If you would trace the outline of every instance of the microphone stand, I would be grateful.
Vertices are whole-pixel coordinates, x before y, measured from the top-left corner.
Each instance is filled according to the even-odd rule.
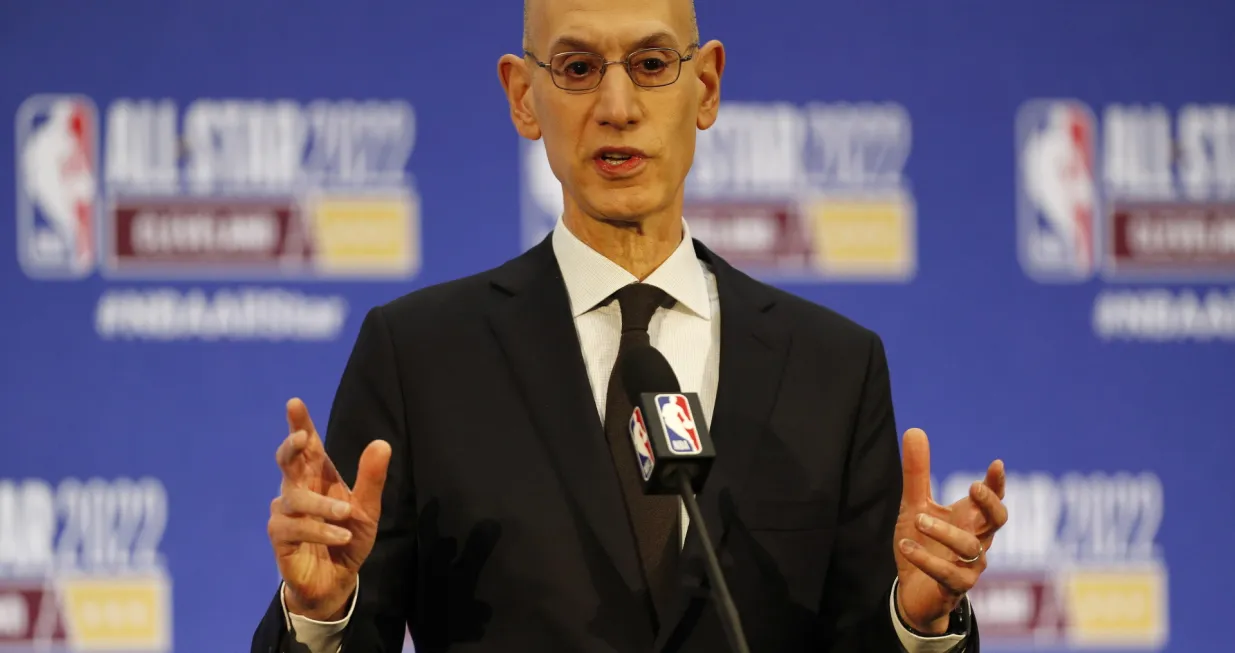
[[[724,578],[701,512],[691,486],[690,479],[687,474],[681,472],[678,476],[678,491],[684,502],[692,525],[697,528],[705,553],[707,570],[712,589],[712,596],[717,605],[726,634],[734,653],[750,653],[737,611]]]

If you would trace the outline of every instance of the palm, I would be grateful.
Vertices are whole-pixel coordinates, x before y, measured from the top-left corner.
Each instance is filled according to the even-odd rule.
[[[958,554],[935,538],[922,532],[917,523],[918,516],[923,514],[971,534],[985,552],[990,550],[994,535],[1002,523],[992,523],[983,509],[972,497],[972,493],[947,506],[935,502],[931,494],[929,445],[923,432],[912,428],[904,437],[903,494],[895,530],[894,551],[898,574],[898,598],[902,614],[913,624],[930,624],[944,620],[960,601],[963,594],[941,583],[908,558],[898,544],[905,539],[911,540],[927,553],[945,561],[956,561]],[[990,489],[990,494],[1003,498],[1003,466],[997,461],[989,467],[982,487]],[[984,563],[980,562],[976,564],[979,572]],[[1005,514],[995,520],[1006,520]]]
[[[381,508],[381,496],[389,450],[375,441],[361,455],[355,489],[349,488],[328,455],[302,403],[297,400],[289,404],[288,419],[293,435],[288,439],[302,438],[298,449],[293,448],[281,464],[284,472],[280,498],[276,502],[291,494],[321,495],[347,504],[350,508],[346,517],[326,519],[318,516],[299,515],[302,521],[319,524],[324,522],[349,532],[351,537],[343,544],[324,544],[322,539],[297,537],[276,540],[274,544],[276,560],[282,577],[297,600],[309,605],[324,601],[329,604],[350,593],[358,572],[374,545]]]
[[[276,553],[283,578],[296,587],[309,600],[316,600],[328,595],[338,587],[351,581],[372,549],[376,533],[376,518],[365,512],[322,449],[318,448],[303,453],[305,472],[305,488],[332,498],[348,502],[352,507],[351,517],[335,523],[352,531],[353,537],[347,544],[331,546],[323,544],[303,543],[285,545]]]
[[[982,516],[980,511],[968,496],[948,506],[942,506],[928,496],[925,502],[910,503],[902,499],[895,532],[895,542],[907,538],[916,542],[932,554],[945,558],[954,555],[948,548],[922,533],[915,525],[917,514],[923,513],[972,532]],[[945,615],[953,609],[958,599],[949,590],[924,572],[906,558],[899,548],[894,546],[899,582],[901,586],[900,598],[902,609],[921,623]],[[989,540],[982,539],[984,548],[989,548]]]

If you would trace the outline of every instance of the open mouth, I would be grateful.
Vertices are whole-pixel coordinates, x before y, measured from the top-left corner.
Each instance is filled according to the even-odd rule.
[[[604,161],[615,164],[619,164],[628,161],[632,158],[632,155],[613,152],[609,152],[601,155],[601,157]]]
[[[603,148],[594,153],[594,160],[597,167],[602,174],[612,177],[618,177],[634,173],[640,168],[647,157],[643,152],[628,148]]]

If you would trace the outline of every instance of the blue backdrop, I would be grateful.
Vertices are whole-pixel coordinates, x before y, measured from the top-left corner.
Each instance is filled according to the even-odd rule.
[[[921,425],[931,436],[940,500],[955,499],[995,456],[1008,463],[1011,519],[973,596],[990,650],[1221,650],[1228,646],[1235,491],[1231,418],[1235,380],[1235,5],[1220,0],[1091,2],[715,1],[699,4],[702,37],[722,39],[729,53],[719,123],[701,136],[686,216],[702,239],[755,275],[845,313],[881,333],[888,345],[900,429]],[[10,2],[0,7],[0,112],[12,121],[0,138],[0,269],[0,435],[0,646],[30,651],[51,640],[71,650],[243,651],[278,582],[264,526],[279,477],[272,453],[285,434],[284,401],[300,395],[321,425],[365,309],[414,289],[500,264],[544,234],[561,205],[540,148],[516,137],[496,75],[496,59],[521,47],[519,2],[272,3],[220,0],[209,4]]]

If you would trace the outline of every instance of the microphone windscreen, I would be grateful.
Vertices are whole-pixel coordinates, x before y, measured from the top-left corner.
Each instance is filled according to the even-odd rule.
[[[673,393],[680,392],[680,386],[670,364],[658,350],[650,346],[641,346],[629,350],[622,355],[620,371],[623,387],[633,405],[638,405],[638,397],[645,392],[660,392]]]

